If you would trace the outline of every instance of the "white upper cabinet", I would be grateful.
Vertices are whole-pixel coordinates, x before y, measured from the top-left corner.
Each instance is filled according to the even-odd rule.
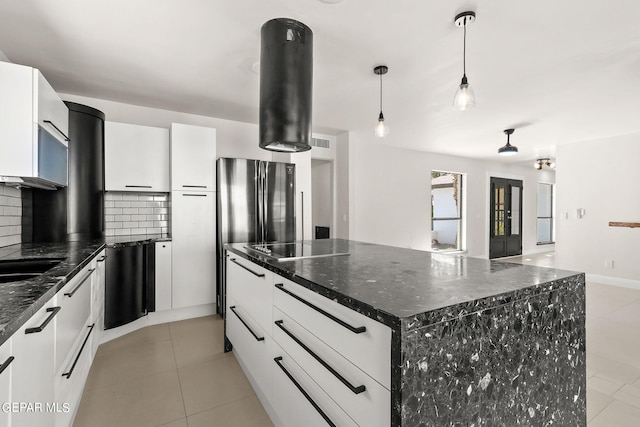
[[[105,126],[105,190],[110,191],[169,192],[169,129],[128,124],[106,121]]]
[[[0,135],[0,176],[39,178],[61,185],[67,185],[67,174],[66,170],[68,139],[68,109],[39,71],[33,68],[0,61]],[[38,163],[40,152],[44,153],[42,164]],[[47,132],[39,137],[39,127]],[[51,165],[51,161],[56,161],[56,166]],[[56,173],[50,174],[52,167]]]
[[[171,189],[179,191],[216,191],[216,129],[204,127],[172,123],[171,128]]]

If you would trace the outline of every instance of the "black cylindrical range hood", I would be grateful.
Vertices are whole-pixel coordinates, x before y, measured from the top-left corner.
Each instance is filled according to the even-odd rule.
[[[261,148],[273,151],[288,152],[299,152],[311,149],[312,86],[313,56],[313,34],[309,27],[300,22],[285,17],[266,21],[261,30],[259,136]]]

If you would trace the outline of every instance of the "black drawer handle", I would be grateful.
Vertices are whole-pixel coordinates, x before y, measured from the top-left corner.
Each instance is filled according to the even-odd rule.
[[[366,387],[363,385],[358,386],[354,386],[346,379],[312,350],[307,346],[291,332],[285,328],[283,324],[283,320],[278,320],[274,323],[282,330],[292,339],[306,351],[314,358],[324,367],[339,380],[348,388],[355,394],[359,394],[365,391]]]
[[[280,356],[273,359],[275,362],[303,395],[307,400],[322,417],[326,421],[328,425],[332,427],[337,427],[331,420],[304,389],[297,381],[287,370],[281,362],[283,358]]]
[[[15,358],[12,356],[11,356],[1,365],[0,366],[0,374],[2,374],[9,366]]]
[[[249,331],[254,337],[257,341],[263,341],[265,337],[259,337],[249,326],[235,310],[236,306],[230,306],[229,308]]]
[[[42,324],[36,327],[28,328],[25,330],[25,334],[38,333],[43,331],[44,329],[56,315],[61,309],[61,307],[57,306],[59,307],[51,307],[46,309],[46,313],[47,312],[51,313],[45,320]]]
[[[65,140],[65,141],[69,142],[70,141],[69,137],[62,132],[52,121],[48,120],[43,120],[44,123],[47,123],[51,125],[56,131],[62,135]]]
[[[305,300],[299,296],[284,288],[284,284],[279,283],[274,285],[277,288],[301,302],[332,320],[342,326],[354,333],[359,334],[367,331],[365,326],[356,327],[352,326],[340,319],[329,313],[309,302]]]
[[[82,345],[72,365],[70,370],[67,372],[62,374],[62,376],[68,378],[66,379],[70,379],[71,376],[82,353],[91,334],[94,328],[95,324],[95,323],[87,327],[90,329],[87,335],[84,340]]]
[[[93,273],[96,269],[94,268],[88,270],[87,274],[82,278],[80,282],[74,289],[69,292],[64,293],[64,296],[72,297],[77,291],[87,280]]]
[[[194,194],[186,193],[182,195],[188,197],[207,197],[207,195],[205,194]]]
[[[152,186],[148,185],[125,185],[126,188],[152,188]]]
[[[205,188],[206,190],[207,186],[205,185],[182,185],[183,188]]]
[[[104,262],[106,260],[107,256],[105,256],[107,255],[103,256],[96,261],[98,262]]]
[[[236,258],[231,258],[230,261],[241,267],[246,270],[258,277],[265,277],[265,274],[261,273],[257,273],[240,263],[236,261]]]

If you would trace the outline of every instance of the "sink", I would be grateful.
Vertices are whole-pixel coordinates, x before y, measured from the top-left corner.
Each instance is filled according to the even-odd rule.
[[[36,277],[54,267],[61,262],[65,258],[24,258],[22,259],[0,260],[0,283],[6,283],[16,281],[27,280]]]

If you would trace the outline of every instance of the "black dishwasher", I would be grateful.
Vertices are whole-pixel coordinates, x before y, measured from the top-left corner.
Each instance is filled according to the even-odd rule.
[[[135,320],[155,310],[155,245],[147,242],[128,242],[107,246],[105,296],[105,330],[123,325]]]

